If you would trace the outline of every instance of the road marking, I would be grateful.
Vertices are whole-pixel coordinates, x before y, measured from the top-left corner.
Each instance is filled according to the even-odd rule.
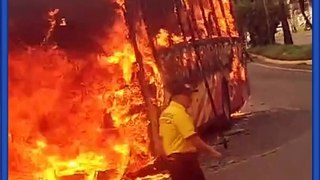
[[[285,68],[273,66],[261,64],[260,63],[252,62],[254,63],[250,63],[252,64],[266,68],[280,70],[288,71],[299,72],[312,73],[312,70],[299,69],[289,68]]]

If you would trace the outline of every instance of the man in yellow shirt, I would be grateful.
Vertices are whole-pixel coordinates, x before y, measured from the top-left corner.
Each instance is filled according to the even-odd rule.
[[[206,144],[198,135],[195,130],[193,119],[186,111],[191,105],[192,101],[191,95],[195,90],[190,85],[182,83],[174,83],[174,86],[169,89],[171,96],[171,100],[168,106],[161,114],[159,121],[159,134],[162,145],[164,155],[167,159],[172,180],[205,180],[204,176],[199,164],[197,156],[197,151],[203,151],[208,153],[217,158],[222,155],[212,147]]]

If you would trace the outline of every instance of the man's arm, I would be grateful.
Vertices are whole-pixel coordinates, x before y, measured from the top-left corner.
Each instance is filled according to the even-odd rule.
[[[203,141],[197,134],[195,134],[191,136],[185,139],[194,146],[200,151],[202,151],[207,153],[211,155],[216,158],[221,156],[221,153],[216,150],[211,146],[210,146]]]
[[[203,151],[208,153],[214,157],[219,157],[222,155],[217,151],[213,148],[213,147],[206,144],[197,134],[194,127],[193,120],[189,115],[185,113],[182,113],[175,116],[175,124],[177,127],[179,131],[186,140],[198,149],[198,150]]]
[[[166,157],[166,154],[163,146],[162,137],[160,135],[156,138],[155,145],[155,150],[156,154],[158,157],[162,157],[162,158]]]

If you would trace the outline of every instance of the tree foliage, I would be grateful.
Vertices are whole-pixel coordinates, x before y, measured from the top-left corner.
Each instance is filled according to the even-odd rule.
[[[265,5],[262,0],[235,0],[235,11],[236,11],[235,15],[237,20],[237,24],[241,33],[248,32],[250,33],[251,44],[254,46],[261,45],[271,44],[275,43],[275,33],[277,32],[277,28],[281,21],[282,12],[283,13],[279,7],[279,0],[265,0]],[[286,7],[286,14],[288,14],[288,11]]]

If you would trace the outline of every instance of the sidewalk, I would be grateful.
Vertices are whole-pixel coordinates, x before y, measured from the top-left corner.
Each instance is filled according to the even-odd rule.
[[[250,52],[251,57],[258,59],[258,61],[262,61],[268,63],[280,65],[307,65],[312,66],[312,60],[289,60],[291,61],[285,60],[280,60],[268,58],[260,55],[252,54]]]
[[[253,64],[265,67],[266,68],[276,69],[281,70],[291,71],[308,72],[308,73],[312,72],[312,60],[289,60],[291,61],[274,59],[269,58],[259,55],[254,54],[250,54],[251,57],[253,61],[252,62]]]

